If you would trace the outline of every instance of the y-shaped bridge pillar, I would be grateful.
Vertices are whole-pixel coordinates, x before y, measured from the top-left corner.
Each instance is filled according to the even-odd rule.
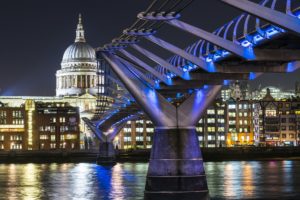
[[[204,168],[202,156],[195,127],[202,114],[213,100],[222,87],[220,86],[207,86],[193,94],[178,107],[176,107],[170,103],[162,96],[134,75],[130,69],[129,63],[124,64],[113,55],[108,53],[102,53],[103,58],[110,64],[116,74],[144,111],[153,122],[155,126],[155,131],[148,171],[145,190],[145,199],[165,200],[170,199],[174,200],[178,199],[182,200],[187,199],[208,199],[209,195]]]
[[[83,118],[83,119],[89,128],[92,130],[99,140],[100,141],[99,146],[99,151],[97,157],[97,164],[101,165],[104,164],[114,164],[116,161],[116,152],[114,148],[113,141],[113,140],[118,133],[123,128],[124,124],[121,124],[117,127],[113,129],[109,130],[109,132],[108,134],[104,134],[96,125],[87,119],[85,118]]]

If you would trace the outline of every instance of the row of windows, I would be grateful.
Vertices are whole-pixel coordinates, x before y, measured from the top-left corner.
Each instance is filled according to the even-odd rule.
[[[215,123],[216,119],[214,118],[207,118],[207,123]],[[224,124],[225,123],[225,119],[223,118],[218,118],[217,120],[217,124],[218,123]],[[200,119],[199,122],[201,125],[203,123],[203,119]]]
[[[216,132],[216,127],[207,127],[207,132]],[[217,132],[225,132],[225,127],[217,127]],[[199,132],[203,132],[203,127],[196,127],[196,131]]]
[[[249,131],[249,129],[247,128],[239,128],[239,133],[248,133]],[[230,133],[236,133],[237,131],[237,129],[235,128],[229,128],[228,131]]]
[[[225,136],[224,135],[216,137],[217,136],[212,135],[208,135],[207,138],[208,141],[215,141],[217,137],[218,142],[219,141],[225,141]],[[204,139],[204,137],[202,136],[198,136],[198,140],[201,141],[205,140]]]
[[[67,134],[65,135],[60,135],[60,140],[63,141],[68,140],[72,140],[77,139],[77,135],[75,134]],[[51,141],[55,141],[56,140],[56,136],[54,135],[49,135],[51,136],[47,135],[40,135],[40,140],[49,140],[50,137]]]
[[[56,127],[54,126],[40,126],[39,129],[39,131],[44,132],[50,132],[52,133],[56,132]],[[61,132],[72,131],[76,131],[78,130],[77,126],[59,126],[60,133]]]
[[[239,104],[238,106],[235,104],[229,104],[228,107],[230,109],[236,109],[238,107],[240,109],[246,109],[251,108],[251,106],[247,104]]]
[[[21,111],[14,111],[16,110],[12,111],[12,117],[15,118],[23,118],[24,116],[23,117],[23,112]],[[0,112],[0,118],[6,118],[7,116],[7,112],[2,110]]]
[[[55,149],[57,145],[55,144],[57,143],[50,143],[50,147],[51,149]],[[66,143],[64,142],[62,143],[60,143],[59,146],[61,148],[66,148]],[[43,143],[41,143],[40,148],[43,149],[45,148],[45,144]],[[71,148],[74,149],[75,148],[75,144],[73,143],[71,143]]]
[[[125,137],[124,138],[124,142],[131,142],[132,141],[132,137],[128,136],[127,136]],[[140,141],[140,142],[144,141],[144,137],[136,137],[136,141]],[[150,136],[146,136],[146,140],[147,142],[151,142],[151,137]]]
[[[215,110],[213,109],[208,109],[207,112],[208,115],[215,115]],[[225,110],[217,110],[217,115],[224,115],[225,114]]]

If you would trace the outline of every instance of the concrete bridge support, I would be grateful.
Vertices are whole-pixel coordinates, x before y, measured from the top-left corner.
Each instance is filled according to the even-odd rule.
[[[109,142],[100,142],[98,155],[97,158],[97,164],[102,165],[108,164],[112,164],[116,163],[116,151],[115,151],[113,143],[111,141]]]
[[[85,118],[84,118],[83,119],[87,125],[94,133],[99,140],[99,150],[96,163],[100,165],[115,164],[116,162],[116,152],[114,148],[113,141],[113,140],[125,124],[123,123],[119,124],[119,126],[115,127],[116,128],[110,130],[109,133],[105,134],[104,132],[100,130],[99,125],[98,126],[99,122],[92,123],[89,119]]]
[[[155,126],[155,131],[148,171],[145,190],[145,199],[166,200],[170,199],[174,200],[178,199],[182,200],[187,199],[208,199],[209,195],[203,163],[202,156],[195,127],[203,113],[216,96],[221,89],[221,85],[213,86],[207,86],[197,91],[184,101],[181,105],[177,107],[170,103],[152,88],[145,84],[130,71],[129,63],[124,64],[114,55],[106,53],[102,53],[103,58],[109,63],[116,74],[144,111],[153,122]]]

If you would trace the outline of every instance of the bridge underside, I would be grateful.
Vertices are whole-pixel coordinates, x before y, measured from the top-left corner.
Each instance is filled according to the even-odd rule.
[[[172,12],[157,11],[154,2],[147,11],[139,14],[137,23],[124,31],[121,37],[112,41],[112,43],[98,49],[98,57],[105,59],[124,86],[144,112],[152,121],[155,127],[155,131],[145,190],[145,199],[208,199],[209,195],[201,152],[198,142],[195,126],[207,108],[221,90],[222,85],[234,80],[252,80],[264,73],[281,73],[292,72],[300,68],[300,44],[299,40],[300,26],[298,15],[299,9],[291,10],[291,1],[286,0],[286,13],[274,10],[276,1],[263,0],[259,5],[245,0],[219,0],[246,12],[212,33],[193,26],[179,20],[181,10]],[[162,23],[172,26],[201,38],[198,42],[191,45],[184,50],[166,41],[154,36]],[[163,49],[176,54],[167,61],[141,46],[138,42],[144,38]],[[152,68],[144,60],[124,50],[129,47],[133,49],[145,58],[152,60],[158,65]],[[236,36],[240,25],[243,33],[240,38]],[[254,22],[254,31],[249,29],[251,18]],[[179,102],[173,99],[178,96],[182,97]],[[262,25],[261,18],[268,23]],[[266,13],[272,13],[272,17]],[[270,6],[268,2],[273,2]]]

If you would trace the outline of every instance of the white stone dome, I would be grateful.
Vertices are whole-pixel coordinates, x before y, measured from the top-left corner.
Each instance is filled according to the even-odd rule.
[[[95,51],[90,45],[85,42],[75,42],[75,43],[69,46],[65,51],[63,56],[62,63],[75,62],[95,62],[96,60],[96,55]]]

